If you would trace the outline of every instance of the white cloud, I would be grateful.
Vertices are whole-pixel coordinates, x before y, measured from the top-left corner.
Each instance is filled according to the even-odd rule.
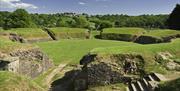
[[[31,9],[37,9],[38,7],[32,4],[26,3],[24,3],[20,0],[0,0],[0,8],[11,8],[9,9],[14,8],[18,8]]]
[[[85,5],[87,3],[82,2],[79,2],[80,5]]]

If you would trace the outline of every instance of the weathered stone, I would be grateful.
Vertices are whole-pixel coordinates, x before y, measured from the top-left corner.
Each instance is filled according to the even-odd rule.
[[[138,55],[126,54],[118,54],[114,55],[97,55],[91,56],[93,55],[87,55],[82,58],[81,63],[81,64],[85,65],[82,68],[82,70],[75,78],[74,86],[76,89],[77,90],[83,89],[90,86],[91,87],[101,85],[107,85],[116,83],[129,81],[129,79],[126,79],[128,78],[124,76],[125,72],[125,68],[126,63],[130,63],[129,69],[131,70],[133,68],[132,64],[134,63],[134,67],[135,65],[136,67],[134,71],[139,72],[139,69],[137,68],[144,65],[139,65],[142,64],[144,60],[143,60],[142,56]],[[129,71],[128,71],[127,74],[131,72]],[[134,72],[130,73],[133,74],[134,74]],[[89,57],[91,58],[88,58]],[[87,59],[89,60],[86,60]]]
[[[22,43],[24,43],[24,40],[21,36],[14,33],[10,33],[9,36],[9,38],[10,40]]]
[[[173,57],[169,52],[159,52],[156,56],[157,59],[160,60],[168,60]]]
[[[35,49],[23,50],[19,50],[12,52],[8,54],[6,54],[6,56],[2,58],[1,56],[0,61],[1,61],[0,64],[1,65],[0,68],[2,70],[6,70],[21,74],[26,75],[32,77],[32,78],[37,76],[48,69],[53,66],[52,61],[43,53],[37,48],[33,48]]]
[[[162,52],[158,53],[155,57],[157,62],[166,67],[166,69],[171,70],[180,70],[180,65],[174,61],[175,60],[171,58],[173,58],[173,55],[168,52]]]
[[[170,70],[176,70],[176,67],[177,69],[179,65],[177,63],[173,62],[168,62],[166,65],[167,69]]]

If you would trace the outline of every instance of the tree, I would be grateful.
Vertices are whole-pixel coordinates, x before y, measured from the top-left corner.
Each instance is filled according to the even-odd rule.
[[[74,17],[74,19],[76,23],[75,22],[75,27],[82,28],[87,28],[89,26],[89,22],[86,17],[79,15],[81,16],[78,16]]]
[[[100,25],[99,30],[103,30],[104,28],[108,28],[113,27],[113,24],[111,22],[107,21],[101,21]]]
[[[57,27],[71,27],[75,26],[75,22],[76,23],[74,19],[70,17],[64,17],[64,16],[60,18],[57,22]]]
[[[36,26],[33,22],[30,16],[26,10],[22,9],[18,9],[16,10],[7,17],[7,19],[5,19],[5,25],[3,26],[5,29],[8,28],[20,28],[35,27]]]
[[[176,6],[170,15],[168,21],[167,19],[168,25],[168,26],[171,30],[172,29],[180,30],[180,4],[177,4]]]
[[[1,11],[0,14],[0,27],[3,27],[5,23],[5,19],[7,19],[7,18],[10,14],[10,12],[5,11]]]

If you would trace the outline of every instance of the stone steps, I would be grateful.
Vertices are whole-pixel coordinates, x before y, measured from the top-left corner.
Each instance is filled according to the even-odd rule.
[[[138,91],[137,88],[134,83],[131,83],[132,91]]]
[[[162,75],[157,73],[152,73],[146,76],[141,79],[137,80],[138,81],[129,83],[128,90],[126,91],[154,91],[155,88],[157,88],[158,84],[160,81],[164,81],[165,79],[166,78]]]
[[[145,86],[144,88],[142,84],[140,81],[138,81],[136,82],[140,91],[144,91],[145,89],[144,90]]]

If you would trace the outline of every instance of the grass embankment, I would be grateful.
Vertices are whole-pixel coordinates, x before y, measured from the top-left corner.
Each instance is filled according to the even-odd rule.
[[[93,39],[91,40],[63,40],[51,42],[37,43],[38,47],[39,45],[41,49],[46,53],[53,59],[55,64],[57,65],[63,62],[67,62],[68,61],[73,64],[75,64],[79,63],[80,59],[85,55],[91,50],[94,48],[101,47],[118,46],[122,46],[135,45],[139,45],[134,43],[128,42],[115,41],[101,40],[97,40]]]
[[[102,39],[112,40],[127,41],[133,41],[137,43],[144,44],[153,44],[157,43],[170,42],[171,39],[178,38],[180,35],[180,31],[176,30],[164,29],[159,30],[161,29],[148,30],[141,28],[106,28],[108,29],[104,29],[102,34],[100,35],[102,36],[98,36]]]
[[[140,35],[146,32],[143,28],[107,28],[103,30],[103,33],[109,33],[122,34],[129,34],[136,35]]]
[[[82,38],[82,39],[86,38],[86,31],[87,33],[86,29],[78,28],[71,28],[61,27],[58,27],[54,28],[50,28],[50,29],[54,34],[55,32],[55,36],[60,39],[64,39],[77,38]]]
[[[142,55],[145,59],[145,68],[146,72],[154,71],[157,72],[163,73],[166,71],[162,69],[164,68],[161,68],[161,65],[157,65],[159,64],[155,63],[154,59],[155,55],[159,52],[169,52],[174,55],[174,58],[179,59],[180,59],[180,39],[175,39],[177,40],[174,40],[170,43],[153,44],[145,45],[132,45],[126,46],[110,47],[106,47],[96,48],[92,50],[91,51],[92,54],[101,54],[99,55],[108,54],[122,54],[127,53],[138,54]]]
[[[45,90],[40,87],[39,86],[39,85],[34,82],[26,77],[18,75],[19,74],[9,73],[11,72],[0,71],[0,91],[43,91]]]
[[[1,30],[0,32],[9,33],[15,33],[22,36],[23,38],[28,39],[38,39],[42,38],[40,39],[45,38],[49,38],[48,34],[41,29],[39,28],[13,28],[9,30]]]
[[[150,36],[155,37],[159,37],[159,38],[173,35],[180,34],[180,31],[176,30],[164,29],[160,29],[148,30],[141,28],[107,28],[103,30],[103,33],[109,33],[122,34],[126,34],[139,35]]]
[[[20,50],[27,49],[25,50],[30,49],[38,46],[34,46],[29,44],[23,44],[15,42],[13,42],[11,41],[0,37],[0,52],[8,53],[14,51],[18,49],[22,49]]]
[[[160,37],[172,36],[173,35],[180,34],[180,31],[176,30],[165,29],[163,30],[150,30],[150,31],[145,33],[144,35],[147,36],[157,37],[162,38]]]

